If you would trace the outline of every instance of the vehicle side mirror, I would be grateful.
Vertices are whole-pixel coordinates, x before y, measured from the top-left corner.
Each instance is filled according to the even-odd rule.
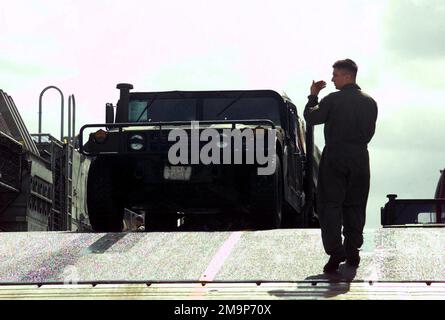
[[[111,124],[114,123],[114,108],[112,104],[108,103],[106,105],[106,122],[107,124]]]

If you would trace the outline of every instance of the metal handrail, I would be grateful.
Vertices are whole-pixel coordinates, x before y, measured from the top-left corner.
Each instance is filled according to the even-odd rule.
[[[63,93],[58,87],[54,86],[49,86],[42,90],[40,94],[39,99],[39,114],[38,133],[41,134],[42,132],[42,99],[43,95],[46,91],[50,89],[54,89],[58,91],[60,93],[61,97],[61,136],[60,141],[63,141],[64,123],[64,97]],[[40,142],[40,137],[39,139],[39,144]]]
[[[69,143],[73,143],[75,136],[75,109],[76,105],[75,102],[75,98],[74,94],[73,94],[69,96],[68,101],[68,139]],[[71,104],[73,108],[72,111],[72,120],[71,117]],[[71,127],[71,120],[72,122],[72,129]]]
[[[96,124],[88,124],[81,127],[79,135],[79,152],[84,155],[89,156],[94,155],[85,151],[83,143],[83,133],[85,129],[90,128],[95,128],[106,127],[109,129],[117,129],[121,132],[124,127],[158,127],[160,132],[163,126],[170,126],[189,125],[193,128],[193,121],[163,121],[159,122],[136,122],[130,123]],[[212,124],[228,124],[232,125],[232,129],[236,128],[236,124],[255,125],[265,125],[269,126],[273,129],[277,128],[275,125],[270,119],[251,119],[247,120],[213,120],[195,121],[201,124],[207,125]]]

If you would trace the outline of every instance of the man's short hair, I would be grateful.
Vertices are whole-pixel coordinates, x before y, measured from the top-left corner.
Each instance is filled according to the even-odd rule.
[[[343,60],[339,60],[334,63],[333,68],[341,69],[349,73],[355,78],[357,74],[358,69],[357,65],[353,60],[349,59],[345,59]]]

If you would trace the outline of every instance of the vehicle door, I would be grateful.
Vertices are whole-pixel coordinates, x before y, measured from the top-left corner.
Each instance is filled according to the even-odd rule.
[[[300,147],[298,139],[298,130],[297,111],[295,106],[287,101],[287,111],[288,117],[289,129],[286,134],[286,137],[288,149],[287,158],[288,156],[288,179],[290,187],[295,191],[293,192],[301,191],[302,185],[301,179],[302,175],[302,169],[301,164],[302,162],[303,152]]]

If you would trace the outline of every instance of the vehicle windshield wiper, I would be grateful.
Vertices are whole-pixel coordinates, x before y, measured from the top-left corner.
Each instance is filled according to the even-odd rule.
[[[241,93],[239,96],[232,101],[225,107],[216,115],[218,117],[219,116],[232,106],[238,101],[241,99],[244,94],[245,93]]]
[[[139,121],[143,115],[153,103],[156,99],[157,95],[156,94],[153,98],[142,111],[141,113],[135,122],[139,122]]]

